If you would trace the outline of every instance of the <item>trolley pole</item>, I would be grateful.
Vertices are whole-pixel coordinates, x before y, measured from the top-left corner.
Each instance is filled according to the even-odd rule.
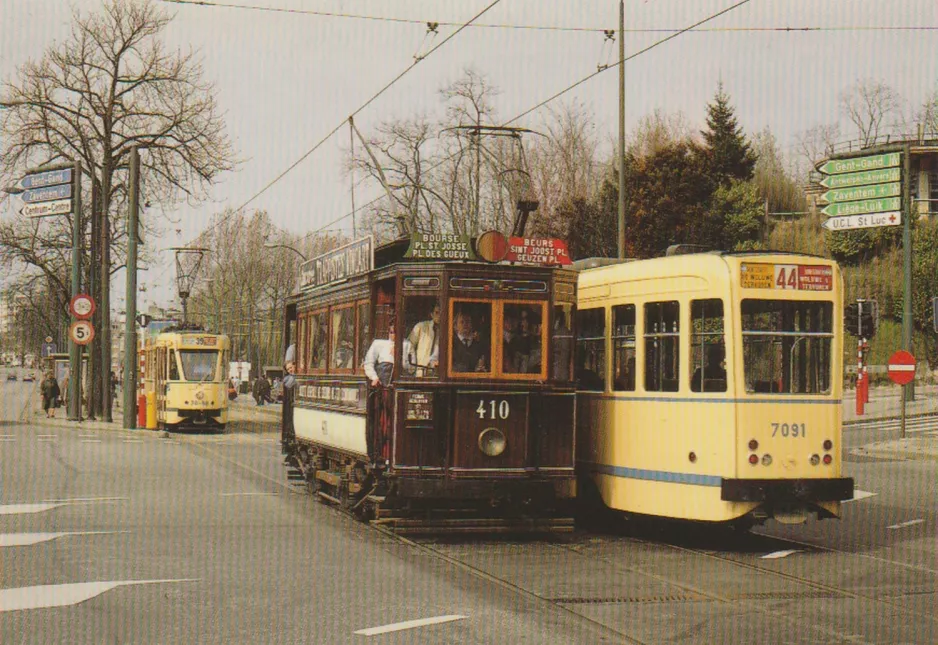
[[[129,205],[127,231],[127,264],[125,307],[124,369],[123,378],[123,428],[132,429],[136,428],[137,369],[138,365],[136,328],[137,254],[138,232],[139,190],[139,150],[135,144],[130,151]]]
[[[625,176],[625,69],[624,64],[625,60],[624,47],[624,0],[620,0],[619,23],[619,72],[618,76],[619,86],[619,103],[618,126],[619,132],[618,151],[619,165],[618,188],[618,224],[617,251],[619,259],[625,259],[625,218],[626,200],[625,191],[626,187]]]
[[[75,161],[72,173],[72,235],[71,292],[73,297],[80,293],[81,287],[80,282],[81,260],[82,226],[81,176],[82,168],[80,161]],[[70,339],[69,352],[69,364],[68,419],[81,421],[81,387],[82,347]]]

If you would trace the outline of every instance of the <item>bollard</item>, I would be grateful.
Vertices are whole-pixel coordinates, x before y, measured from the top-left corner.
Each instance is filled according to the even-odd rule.
[[[137,398],[137,428],[147,428],[147,399],[146,394],[140,393]]]
[[[157,420],[157,411],[156,392],[148,392],[146,395],[146,428],[152,430],[156,430],[158,425]]]

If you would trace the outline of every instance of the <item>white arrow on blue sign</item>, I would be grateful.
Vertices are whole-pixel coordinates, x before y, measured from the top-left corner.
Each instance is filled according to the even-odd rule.
[[[48,201],[66,199],[71,197],[72,192],[70,184],[45,187],[25,191],[21,196],[24,202],[29,203],[43,202]]]
[[[58,170],[42,172],[25,176],[18,183],[23,190],[34,189],[49,186],[72,183],[72,169],[68,168]]]

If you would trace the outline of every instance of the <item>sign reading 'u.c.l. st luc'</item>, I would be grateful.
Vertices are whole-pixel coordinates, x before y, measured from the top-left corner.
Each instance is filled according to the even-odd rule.
[[[371,271],[374,266],[373,238],[369,236],[356,241],[307,261],[301,267],[301,288],[305,290],[336,282]]]

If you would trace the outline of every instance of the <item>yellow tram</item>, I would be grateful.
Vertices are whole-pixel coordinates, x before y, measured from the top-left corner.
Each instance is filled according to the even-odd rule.
[[[143,393],[155,398],[158,425],[162,428],[172,429],[184,426],[209,427],[223,431],[228,421],[228,404],[227,387],[230,345],[228,336],[205,332],[198,329],[171,328],[144,339],[142,349],[145,371],[143,377]]]
[[[853,497],[853,480],[842,476],[842,431],[843,281],[838,265],[821,257],[768,253],[700,253],[637,261],[579,261],[577,329],[577,387],[578,467],[582,489],[597,493],[609,508],[628,513],[712,522],[748,524],[771,518],[788,523],[804,522],[812,512],[820,518],[839,517],[841,502]]]
[[[571,530],[575,474],[575,394],[572,378],[573,313],[575,306],[575,273],[557,267],[473,261],[468,239],[453,235],[400,240],[374,249],[367,238],[304,264],[303,288],[287,304],[285,335],[297,384],[284,392],[283,448],[294,479],[305,481],[318,496],[402,532],[439,531]]]

